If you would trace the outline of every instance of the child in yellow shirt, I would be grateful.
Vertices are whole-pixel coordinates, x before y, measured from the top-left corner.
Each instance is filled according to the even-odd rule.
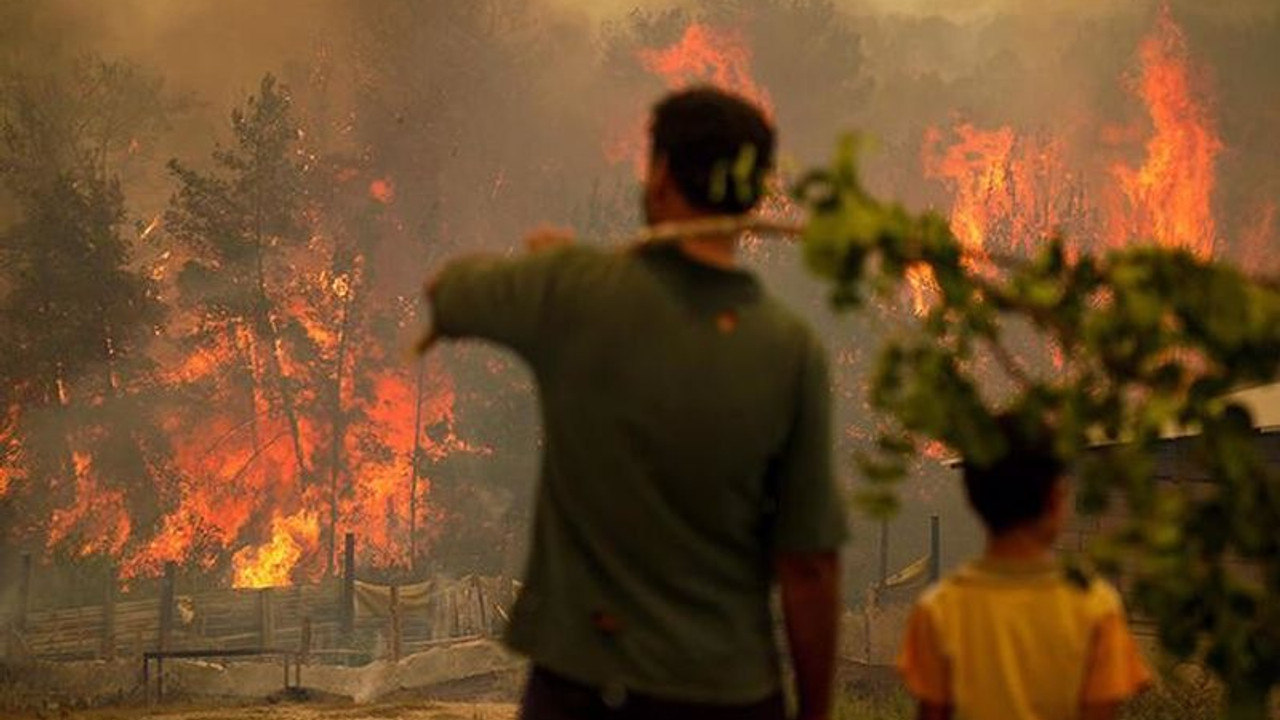
[[[1000,460],[984,468],[965,462],[964,481],[969,502],[987,529],[986,553],[927,590],[913,609],[897,665],[909,691],[919,702],[921,720],[1106,720],[1116,717],[1120,704],[1151,682],[1151,675],[1136,648],[1125,619],[1122,602],[1114,586],[1103,580],[1080,581],[1069,578],[1057,564],[1052,548],[1064,524],[1068,508],[1062,470],[1046,439],[1031,440],[1011,418],[1000,422],[1013,447]]]

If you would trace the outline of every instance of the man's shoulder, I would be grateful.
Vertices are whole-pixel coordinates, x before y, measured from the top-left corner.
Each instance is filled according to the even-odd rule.
[[[587,267],[615,262],[618,254],[600,247],[578,243],[568,243],[563,245],[534,251],[531,255],[535,260],[550,266],[563,267]]]
[[[809,320],[803,316],[780,297],[767,289],[762,288],[759,295],[758,312],[760,316],[774,332],[789,344],[806,353],[812,353],[825,356],[825,348],[822,339]]]
[[[552,288],[559,290],[580,290],[584,284],[591,285],[592,279],[615,273],[619,266],[619,253],[601,247],[574,243],[533,251],[521,260],[528,265],[531,272],[542,275]]]

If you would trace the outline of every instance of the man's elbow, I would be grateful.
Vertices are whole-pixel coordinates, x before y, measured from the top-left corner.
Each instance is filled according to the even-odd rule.
[[[779,583],[785,594],[789,589],[802,588],[835,588],[838,584],[839,556],[838,550],[813,552],[789,552],[779,553],[776,557],[776,570]]]

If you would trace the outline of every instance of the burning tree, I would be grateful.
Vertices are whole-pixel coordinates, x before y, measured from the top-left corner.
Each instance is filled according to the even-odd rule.
[[[466,446],[452,432],[452,389],[447,376],[415,377],[393,350],[409,314],[397,299],[377,295],[376,277],[402,260],[391,256],[382,238],[399,238],[399,223],[387,216],[397,193],[392,179],[372,175],[360,157],[310,145],[289,90],[267,75],[255,95],[231,115],[232,144],[213,152],[213,170],[203,173],[174,160],[170,165],[179,187],[165,220],[166,232],[181,243],[176,249],[178,302],[184,310],[170,380],[205,411],[175,408],[172,429],[185,482],[171,490],[168,510],[158,534],[132,562],[131,570],[151,572],[159,561],[194,559],[209,567],[222,561],[221,551],[237,548],[231,560],[233,586],[258,588],[333,572],[337,540],[345,528],[359,528],[365,557],[375,567],[409,566],[431,510],[424,501],[430,482],[418,472],[418,454],[447,453]],[[440,439],[422,435],[422,426],[443,426]]]
[[[172,160],[169,167],[180,185],[164,222],[169,235],[181,242],[181,269],[177,276],[178,302],[191,312],[182,344],[188,355],[187,366],[173,374],[178,382],[203,381],[204,399],[227,408],[236,420],[212,426],[225,444],[217,453],[233,457],[232,443],[241,433],[248,435],[247,456],[236,457],[230,480],[233,485],[250,473],[261,480],[260,490],[297,483],[293,497],[316,483],[299,412],[305,399],[299,388],[306,362],[315,352],[294,318],[287,313],[279,292],[288,279],[290,261],[306,248],[311,235],[304,215],[302,187],[305,165],[296,148],[300,133],[291,116],[289,95],[268,75],[261,83],[258,95],[232,114],[233,144],[214,153],[215,172],[205,174]],[[201,517],[194,506],[181,532],[170,524],[134,564],[152,566],[162,560],[182,560],[197,536],[211,532],[224,544],[234,539],[245,522],[271,523],[275,518],[250,518],[258,507],[240,498],[237,513],[222,505],[215,517]],[[271,451],[283,442],[290,451],[285,459]],[[224,355],[235,359],[222,365]],[[190,527],[201,522],[213,527]]]
[[[124,237],[126,210],[117,171],[128,163],[129,147],[150,139],[165,120],[159,82],[131,66],[88,59],[72,63],[52,62],[39,72],[6,69],[0,114],[0,180],[14,220],[2,233],[0,324],[11,348],[0,363],[5,412],[0,427],[0,495],[20,521],[5,526],[43,538],[47,548],[75,558],[116,557],[134,538],[134,521],[156,514],[154,498],[137,479],[166,469],[169,461],[156,416],[148,409],[158,396],[154,367],[147,354],[164,314],[154,282],[136,264],[131,242]]]
[[[290,332],[289,319],[271,292],[281,280],[279,258],[306,247],[309,234],[303,220],[301,187],[304,168],[295,148],[300,133],[289,114],[290,98],[269,74],[262,80],[259,96],[250,98],[246,109],[232,112],[233,146],[214,153],[215,163],[227,176],[200,173],[174,161],[169,164],[180,185],[166,221],[169,233],[189,246],[195,256],[186,262],[178,279],[181,300],[203,314],[197,330],[196,342],[231,340],[240,360],[238,376],[251,407],[249,418],[257,449],[261,446],[258,429],[262,401],[279,407],[284,416],[296,467],[305,483],[312,480],[299,425],[297,391],[286,369],[289,352],[307,352],[298,333]]]
[[[22,194],[23,218],[4,238],[6,268],[12,273],[0,319],[10,346],[1,370],[8,397],[6,483],[22,486],[30,519],[40,518],[49,548],[67,546],[72,556],[117,555],[130,539],[132,518],[154,512],[152,499],[134,479],[146,475],[154,456],[148,457],[146,413],[138,413],[137,385],[149,368],[141,352],[162,314],[150,282],[129,269],[129,253],[120,233],[124,212],[118,186],[101,178],[59,174]]]

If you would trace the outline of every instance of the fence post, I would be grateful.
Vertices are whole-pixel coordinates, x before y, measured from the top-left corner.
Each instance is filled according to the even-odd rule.
[[[104,660],[115,660],[116,597],[117,593],[116,582],[117,568],[113,565],[108,568],[103,610],[103,625],[101,643],[101,654]]]
[[[888,520],[882,519],[880,523],[879,542],[879,576],[877,585],[882,588],[887,580],[889,571],[888,564],[889,559],[888,536],[889,525]]]
[[[397,663],[401,658],[401,619],[399,603],[399,587],[393,583],[390,587],[390,636],[389,641],[391,660]]]
[[[345,649],[351,649],[354,643],[355,607],[355,537],[353,533],[347,533],[345,537],[344,558],[344,570],[341,587],[340,614],[340,627],[341,641]]]
[[[159,612],[159,625],[158,650],[163,651],[171,650],[171,638],[175,600],[175,586],[176,564],[169,560],[164,566],[164,574],[161,587],[161,594]]]
[[[22,552],[20,559],[20,570],[18,602],[14,623],[15,630],[20,631],[25,629],[28,615],[31,587],[32,565],[32,558],[30,552]]]
[[[312,623],[310,615],[306,615],[301,619],[300,639],[299,664],[309,664],[312,641]]]
[[[272,647],[274,643],[274,625],[273,621],[271,588],[260,588],[257,594],[257,605],[259,640],[259,649],[265,650]]]
[[[931,583],[936,583],[940,578],[940,538],[939,515],[932,515],[930,519],[930,545],[929,568],[929,579]]]

